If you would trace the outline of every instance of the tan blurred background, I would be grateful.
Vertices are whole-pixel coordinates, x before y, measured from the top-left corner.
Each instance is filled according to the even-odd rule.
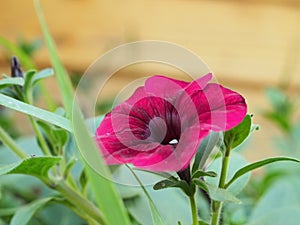
[[[69,71],[83,73],[96,58],[112,48],[125,43],[138,40],[161,40],[175,43],[183,46],[199,55],[211,68],[220,83],[243,94],[246,98],[249,106],[249,112],[255,114],[254,121],[261,125],[261,130],[255,134],[244,153],[249,160],[254,160],[275,154],[271,139],[279,132],[274,125],[268,122],[261,116],[261,112],[269,107],[264,92],[266,87],[281,84],[286,84],[292,94],[300,91],[300,0],[259,0],[255,1],[247,0],[236,1],[214,0],[151,0],[125,0],[121,1],[113,0],[41,0],[42,7],[50,30],[57,45],[60,57]],[[0,35],[12,41],[23,38],[29,41],[42,36],[32,0],[12,0],[8,1],[0,0]],[[133,76],[146,71],[125,70],[107,89],[106,96],[111,99]],[[44,45],[34,56],[34,60],[40,68],[49,66],[49,58]],[[8,73],[9,65],[6,60],[7,52],[0,46],[0,71]],[[53,93],[58,93],[54,81],[50,79],[47,85]],[[169,75],[166,69],[164,75]],[[147,71],[151,73],[156,71]]]

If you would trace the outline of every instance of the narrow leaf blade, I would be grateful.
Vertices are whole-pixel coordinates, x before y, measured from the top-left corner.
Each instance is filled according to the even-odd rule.
[[[33,86],[39,81],[43,79],[54,75],[54,73],[53,69],[49,68],[45,68],[47,69],[44,69],[40,71],[35,74],[32,80],[32,84]]]
[[[22,86],[24,85],[24,79],[20,77],[15,77],[11,78],[4,78],[0,80],[0,89],[13,85],[17,85]]]
[[[237,179],[243,175],[255,169],[259,168],[268,164],[280,161],[287,161],[300,162],[298,159],[287,157],[272,157],[274,158],[270,158],[259,161],[248,165],[238,170],[226,185],[226,187],[228,187]]]
[[[44,121],[46,121],[62,128],[68,131],[71,131],[70,121],[63,117],[56,114],[28,104],[7,96],[0,93],[0,105],[2,105],[6,107],[35,117]]]
[[[148,200],[151,212],[151,214],[153,222],[154,225],[165,225],[165,224],[156,206],[151,197],[142,183],[138,177],[132,169],[128,166],[128,168],[136,179],[141,187]]]
[[[22,207],[18,210],[17,210],[12,219],[10,224],[13,225],[26,225],[34,215],[37,211],[50,201],[53,199],[50,197],[48,198],[40,199]]]

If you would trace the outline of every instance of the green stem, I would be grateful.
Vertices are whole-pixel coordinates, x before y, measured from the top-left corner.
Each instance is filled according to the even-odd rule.
[[[90,225],[100,225],[100,223],[99,223],[92,218],[85,212],[81,210],[77,209],[79,208],[73,205],[68,201],[64,200],[63,202],[60,202],[72,210],[79,216],[83,219]]]
[[[194,195],[193,196],[189,196],[191,209],[192,215],[192,221],[193,221],[192,225],[198,225],[198,219],[197,212],[197,208]]]
[[[220,178],[218,187],[220,188],[224,188],[226,183],[227,173],[228,173],[229,161],[229,153],[227,156],[227,154],[223,157],[222,162],[222,166]]]
[[[61,193],[66,199],[78,209],[79,208],[86,214],[88,215],[94,220],[101,224],[106,224],[106,223],[102,214],[94,205],[83,197],[78,193],[71,188],[62,180],[56,184],[55,189]]]
[[[224,189],[225,189],[226,184],[226,180],[228,172],[230,156],[231,149],[230,147],[226,147],[226,150],[224,155],[222,159],[222,163],[220,177],[218,187]],[[212,201],[212,210],[211,225],[219,225],[220,221],[220,217],[223,205],[222,202],[216,201]]]
[[[38,140],[41,147],[43,153],[47,156],[47,155],[50,156],[51,154],[50,150],[49,149],[45,139],[42,134],[35,119],[30,115],[28,115],[29,119],[30,122],[33,128]],[[30,105],[33,105],[32,98],[33,100],[32,91],[31,87],[26,94],[25,92],[24,98],[24,102]]]
[[[0,140],[9,148],[20,158],[22,159],[26,159],[27,157],[27,156],[23,151],[15,142],[7,133],[0,125]]]
[[[212,210],[211,225],[219,225],[220,218],[222,206],[222,203],[217,201],[213,201],[212,204]]]
[[[51,155],[51,153],[45,140],[39,128],[37,123],[33,117],[31,116],[29,116],[29,119],[35,132],[39,142],[42,150],[45,155]]]

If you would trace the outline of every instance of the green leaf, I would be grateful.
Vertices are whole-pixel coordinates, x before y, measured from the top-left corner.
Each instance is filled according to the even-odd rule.
[[[12,219],[10,225],[26,225],[37,211],[45,205],[50,201],[52,200],[52,197],[47,197],[49,198],[40,199],[29,204],[24,206],[17,210]]]
[[[186,181],[180,180],[175,181],[168,179],[164,180],[163,180],[156,183],[153,187],[154,190],[158,190],[167,188],[176,187],[180,188],[186,195],[190,196],[194,193],[194,189],[192,189]]]
[[[199,222],[198,220],[198,225],[209,225],[209,223],[201,220]]]
[[[32,83],[31,85],[33,86],[39,81],[43,79],[54,75],[54,73],[53,69],[49,68],[45,68],[47,69],[44,69],[40,71],[39,71],[33,76]]]
[[[20,77],[13,77],[11,78],[4,78],[0,80],[0,89],[5,88],[9,86],[14,85],[23,86],[24,84],[24,79]]]
[[[260,225],[264,224],[279,225],[294,225],[298,223],[298,222],[295,221],[300,221],[300,207],[290,207],[282,209],[279,210],[275,210],[272,212],[264,215],[264,216],[257,218],[249,223],[245,224],[248,225]]]
[[[104,162],[104,160],[99,153],[99,149],[93,139],[92,139],[83,119],[83,116],[76,102],[74,104],[74,94],[71,81],[65,69],[61,63],[57,54],[54,42],[47,27],[39,1],[35,0],[35,4],[36,10],[46,43],[49,51],[50,57],[62,95],[63,102],[66,112],[67,118],[72,118],[73,127],[72,131],[86,167],[87,174],[89,178],[92,187],[95,194],[96,200],[100,209],[104,215],[108,225],[114,225],[119,224],[126,225],[130,225],[130,221],[127,212],[114,184],[111,181],[111,175],[107,167]],[[113,206],[115,210],[111,210],[109,206]]]
[[[70,121],[63,117],[56,114],[28,104],[7,96],[0,93],[0,105],[2,105],[8,108],[33,116],[37,118],[48,122],[64,129],[68,131],[71,131]]]
[[[176,224],[179,220],[183,225],[187,224],[191,224],[191,217],[189,213],[187,213],[187,209],[189,209],[189,204],[188,199],[184,193],[178,189],[171,188],[160,191],[156,191],[149,187],[148,186],[147,190],[154,202],[157,206],[158,210],[167,224]],[[141,195],[125,201],[127,207],[130,213],[140,224],[147,225],[153,225],[152,218],[150,212],[150,208],[147,197],[145,195]]]
[[[278,125],[280,126],[280,128],[287,132],[288,131],[290,131],[292,124],[292,114],[295,108],[292,102],[288,97],[282,90],[275,88],[268,88],[266,92],[266,94],[269,100],[273,107],[272,109],[264,112],[263,115],[268,119],[274,122]]]
[[[34,86],[38,83],[37,82],[44,78],[48,77],[54,74],[52,69],[45,69],[38,72],[34,71],[36,70],[31,70],[26,72],[25,77],[24,91],[27,98],[31,99],[32,94]]]
[[[228,149],[233,149],[241,144],[248,136],[250,132],[251,128],[251,117],[250,115],[246,115],[246,116],[242,122],[237,126],[228,131],[225,132],[224,139],[224,143]]]
[[[51,153],[54,155],[58,155],[60,153],[56,151],[59,151],[65,145],[68,139],[68,132],[51,124],[45,123],[47,122],[41,121],[37,121],[38,124],[42,129],[44,133],[44,135],[47,141],[49,141],[49,145]]]
[[[9,174],[25,174],[34,176],[43,179],[48,176],[48,172],[50,168],[51,168],[58,163],[61,159],[61,157],[50,157],[46,156],[48,157],[34,157],[26,159],[20,162],[11,164],[0,167],[0,175]]]
[[[128,166],[128,168],[136,179],[141,187],[148,200],[151,211],[152,218],[153,222],[154,225],[164,225],[165,223],[162,218],[156,206],[151,197],[142,183],[138,177],[132,169]]]
[[[84,172],[84,168],[81,172],[79,179],[80,185],[83,191],[85,189],[88,182],[85,171]]]
[[[36,73],[36,71],[34,70],[30,70],[26,72],[24,76],[25,81],[24,86],[24,90],[28,97],[28,95],[32,87],[31,82],[33,77]]]
[[[153,187],[154,190],[159,190],[164,189],[170,187],[174,187],[175,182],[171,181],[167,179],[165,180],[163,180],[156,183]]]
[[[52,134],[56,141],[56,145],[60,147],[64,146],[66,143],[68,139],[68,133],[64,130],[60,128],[53,128],[52,130]]]
[[[219,188],[216,186],[205,182],[199,179],[192,179],[193,183],[199,187],[203,190],[204,190],[209,194],[210,198],[216,201],[225,202],[241,203],[240,202],[240,200],[238,199],[232,194],[228,191],[224,189]]]
[[[70,78],[67,73],[65,69],[62,65],[60,61],[57,53],[55,44],[52,38],[45,21],[40,4],[39,0],[35,0],[35,6],[36,10],[44,37],[49,54],[52,65],[55,71],[56,77],[62,96],[63,103],[66,110],[67,116],[67,118],[71,118],[73,109],[73,102],[74,94],[72,84]]]
[[[298,159],[287,157],[272,157],[274,158],[270,158],[259,161],[246,166],[238,170],[230,180],[225,186],[226,188],[230,186],[234,181],[243,175],[255,169],[259,168],[263,166],[274,162],[283,161],[287,161],[300,162]]]
[[[292,176],[284,176],[279,179],[271,185],[255,205],[249,218],[247,225],[259,225],[263,224],[282,225],[290,225],[299,224],[294,222],[300,220],[300,193],[299,189],[300,185],[299,174]]]
[[[192,173],[199,169],[202,169],[204,165],[210,154],[218,142],[218,141],[220,137],[220,133],[213,132],[212,131],[208,137],[207,137],[202,141],[196,154],[195,157],[194,163],[192,169]]]
[[[192,176],[192,180],[194,178],[199,178],[204,176],[215,177],[218,175],[213,171],[206,171],[198,170],[194,172]]]
[[[281,111],[283,106],[287,106],[285,105],[289,103],[287,100],[288,100],[286,94],[282,91],[276,88],[267,88],[266,93],[266,94],[272,105],[277,111]]]

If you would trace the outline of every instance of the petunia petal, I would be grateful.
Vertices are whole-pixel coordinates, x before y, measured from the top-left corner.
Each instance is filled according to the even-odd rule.
[[[199,128],[195,127],[191,127],[185,131],[182,135],[180,140],[175,148],[169,145],[167,146],[159,146],[156,151],[152,153],[150,158],[140,158],[135,160],[133,164],[137,167],[148,170],[161,172],[164,171],[179,171],[186,168],[197,150],[200,142],[198,142],[208,135],[208,131],[203,131],[199,136]],[[160,159],[155,161],[150,161],[153,159]]]
[[[212,73],[209,73],[193,81],[187,86],[185,87],[185,91],[190,95],[191,95],[196,91],[202,90],[206,87],[208,83],[212,78]]]
[[[247,106],[243,97],[237,93],[220,85],[216,84],[208,84],[203,91],[195,92],[192,97],[194,102],[197,107],[200,121],[201,127],[207,129],[212,129],[213,131],[217,131],[228,130],[239,124],[245,116],[247,111]]]

